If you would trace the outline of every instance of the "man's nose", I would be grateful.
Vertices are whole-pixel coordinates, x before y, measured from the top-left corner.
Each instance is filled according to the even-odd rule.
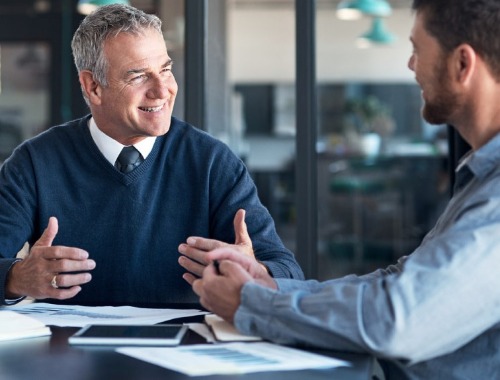
[[[148,91],[148,96],[152,98],[165,98],[168,96],[169,92],[169,85],[170,81],[166,78],[156,78],[153,83],[151,87]]]
[[[414,71],[414,63],[415,59],[413,54],[412,54],[409,59],[408,62],[408,68],[412,71]]]

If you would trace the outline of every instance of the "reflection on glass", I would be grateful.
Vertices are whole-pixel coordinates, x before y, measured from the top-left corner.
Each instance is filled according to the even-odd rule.
[[[1,82],[0,105],[0,163],[10,155],[13,149],[25,139],[29,138],[39,133],[48,127],[49,119],[49,86],[50,50],[48,45],[44,43],[1,43],[0,48],[0,78]]]

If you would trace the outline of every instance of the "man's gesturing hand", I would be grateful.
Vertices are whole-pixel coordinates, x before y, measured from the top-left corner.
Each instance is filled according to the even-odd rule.
[[[81,285],[91,281],[91,275],[87,271],[94,269],[96,265],[94,261],[88,258],[88,252],[78,248],[51,245],[58,231],[58,222],[55,217],[51,217],[45,230],[41,237],[33,246],[25,259],[14,264],[9,273],[6,286],[6,298],[13,298],[28,296],[37,299],[51,298],[58,299],[69,299],[81,291]]]
[[[230,244],[212,239],[208,239],[200,237],[188,237],[186,244],[179,245],[179,252],[183,255],[179,259],[179,264],[188,271],[183,277],[188,283],[192,284],[195,279],[201,276],[205,267],[211,263],[211,260],[207,259],[207,252],[220,248],[226,247],[232,248],[240,254],[251,258],[256,262],[253,250],[252,242],[247,230],[247,226],[245,222],[245,210],[239,209],[236,214],[233,221],[235,236],[235,244]],[[264,265],[259,264],[260,270],[268,272]]]

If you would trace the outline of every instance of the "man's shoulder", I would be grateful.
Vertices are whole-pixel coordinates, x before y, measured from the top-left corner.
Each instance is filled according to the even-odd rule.
[[[53,126],[35,136],[28,139],[21,143],[14,151],[13,156],[18,156],[23,154],[23,152],[31,156],[36,155],[48,155],[55,154],[59,154],[63,151],[71,150],[80,145],[77,141],[81,141],[85,131],[85,121],[87,117],[74,120],[59,125]]]
[[[186,122],[173,117],[172,118],[171,128],[167,136],[171,133],[173,138],[177,140],[177,143],[193,144],[199,148],[199,149],[205,147],[211,150],[215,149],[224,151],[228,149],[228,146],[220,140],[211,135],[207,132],[200,129]]]
[[[171,126],[171,132],[189,137],[190,138],[194,138],[212,140],[216,140],[215,138],[202,129],[198,128],[187,122],[179,119],[175,117],[172,117]]]
[[[170,131],[168,132],[163,141],[164,147],[162,151],[170,157],[175,159],[175,165],[179,165],[180,161],[194,165],[200,165],[206,168],[210,167],[231,172],[241,171],[244,166],[239,158],[231,149],[228,145],[208,133],[193,126],[186,122],[173,118]],[[189,157],[189,160],[179,160],[179,157]]]
[[[62,140],[66,140],[74,138],[79,138],[84,130],[85,122],[88,118],[88,116],[82,118],[73,120],[68,122],[51,127],[37,135],[31,138],[26,141],[27,144],[36,146],[55,143],[59,144]]]
[[[11,164],[16,165],[28,161],[35,161],[43,163],[50,162],[55,159],[59,160],[63,156],[67,159],[74,151],[79,149],[86,144],[81,144],[82,136],[85,136],[85,118],[82,118],[51,127],[35,136],[26,140],[19,145],[14,151],[7,161]]]

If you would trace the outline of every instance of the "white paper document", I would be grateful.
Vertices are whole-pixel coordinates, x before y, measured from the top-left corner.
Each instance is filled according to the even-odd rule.
[[[351,366],[349,362],[336,359],[266,342],[237,343],[193,345],[186,345],[173,348],[136,348],[130,347],[118,348],[117,352],[191,376],[201,376],[219,374],[240,374],[265,371],[280,371],[310,369],[331,368],[346,366]]]
[[[89,324],[154,324],[164,322],[172,319],[206,314],[206,312],[195,309],[170,309],[140,308],[128,306],[111,307],[111,306],[94,307],[71,305],[58,305],[39,302],[17,306],[10,306],[1,308],[2,309],[14,311],[18,313],[27,315],[38,320],[47,325],[66,327],[82,327]]]
[[[37,320],[28,316],[24,315],[8,310],[0,309],[0,341],[46,336],[51,335],[51,331],[49,327]]]

